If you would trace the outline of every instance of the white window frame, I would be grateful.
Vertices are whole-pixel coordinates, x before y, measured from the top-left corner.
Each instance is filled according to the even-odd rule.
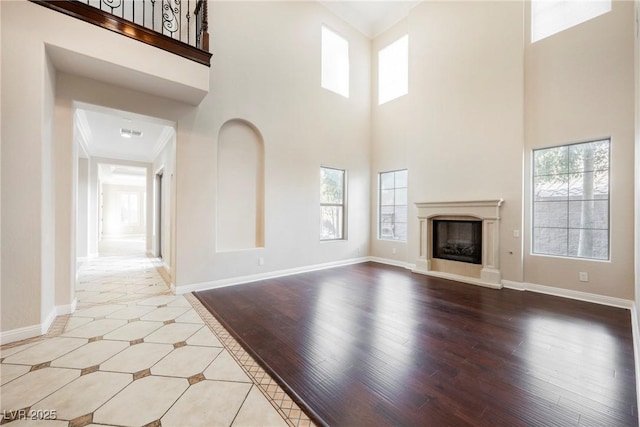
[[[320,241],[335,241],[346,240],[347,230],[346,232],[347,214],[347,209],[346,205],[347,195],[347,170],[331,167],[321,166],[320,169]],[[342,200],[339,202],[324,202],[322,198],[322,171],[324,170],[338,171],[342,173]],[[323,226],[322,222],[323,216],[323,208],[327,207],[334,208],[338,208],[341,214],[339,220],[339,227],[340,235],[337,237],[324,237],[323,232]]]
[[[532,190],[531,199],[531,221],[530,228],[531,232],[530,253],[537,256],[544,256],[596,261],[611,261],[611,212],[610,208],[611,186],[611,138],[601,138],[592,140],[537,149],[533,150],[531,161],[531,186]],[[601,142],[607,142],[607,169],[595,169],[591,171],[570,171],[570,157],[566,158],[568,167],[566,172],[547,174],[538,174],[536,170],[536,154],[547,150],[566,149],[569,157],[572,147]],[[566,174],[566,199],[567,209],[566,227],[554,226],[539,226],[536,217],[536,205],[543,203],[553,203],[553,200],[536,200],[539,196],[536,191],[537,177],[560,177]],[[598,257],[581,255],[579,249],[575,255],[570,254],[571,232],[577,230],[606,231],[607,237],[607,257]],[[596,202],[606,202],[606,212],[607,216],[606,227],[601,228],[578,226],[571,226],[571,203],[582,203],[591,201]],[[583,186],[579,188],[583,198],[576,197],[572,198],[570,194],[578,188],[571,185],[571,175],[581,175],[587,173],[599,173],[606,178],[606,199],[602,197],[598,199],[593,198],[589,200],[585,199]],[[536,251],[536,239],[537,231],[548,230],[552,229],[567,230],[566,245],[567,250],[563,253],[555,253]],[[565,193],[563,186],[556,187],[547,193],[557,192]],[[602,190],[604,185],[600,185],[600,194],[604,194]],[[551,216],[550,217],[557,221],[557,217]],[[560,204],[564,200],[558,200]],[[595,204],[593,213],[595,216]]]
[[[405,216],[407,220],[404,224],[408,226],[408,195],[405,205],[396,204],[396,190],[401,189],[408,190],[408,169],[399,169],[395,170],[380,172],[378,174],[378,239],[399,242],[407,242],[407,236],[403,239],[393,237],[394,230],[397,223],[403,223],[396,221],[395,217],[393,218],[391,227],[392,237],[387,237],[383,231],[383,207],[387,207],[392,206],[395,214],[396,208],[404,206],[405,210]],[[392,188],[385,189],[385,190],[394,190],[394,201],[393,205],[383,205],[382,188],[383,174],[393,174],[394,184]],[[396,184],[396,173],[403,172],[407,173],[407,180],[406,187],[398,187]]]

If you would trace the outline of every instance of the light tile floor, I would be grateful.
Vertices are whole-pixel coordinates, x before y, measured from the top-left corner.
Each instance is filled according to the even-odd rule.
[[[172,295],[151,260],[138,252],[131,251],[126,255],[110,255],[93,259],[81,265],[77,289],[78,309],[73,315],[59,317],[47,336],[3,346],[0,350],[0,422],[14,427],[37,425],[56,427],[108,426],[311,426],[311,422],[299,408],[192,295]],[[37,418],[56,419],[45,422]]]

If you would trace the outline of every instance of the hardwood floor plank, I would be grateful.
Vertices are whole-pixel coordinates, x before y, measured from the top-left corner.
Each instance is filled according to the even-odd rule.
[[[638,425],[635,369],[630,314],[625,310],[528,292],[489,289],[409,273],[405,270],[373,263],[365,263],[196,293],[197,297],[315,421],[322,425],[342,426],[401,425],[493,426],[497,425],[550,426],[586,425],[629,426]]]

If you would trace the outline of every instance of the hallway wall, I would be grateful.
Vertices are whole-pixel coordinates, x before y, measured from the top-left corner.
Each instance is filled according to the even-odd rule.
[[[217,2],[212,4],[213,54],[221,59],[210,74],[211,92],[197,108],[182,102],[63,72],[55,67],[70,69],[68,60],[115,69],[126,87],[145,80],[145,76],[181,82],[194,76],[194,66],[186,60],[26,1],[0,2],[2,10],[2,63],[13,65],[2,69],[2,264],[2,341],[41,334],[55,315],[73,308],[76,244],[76,157],[72,130],[74,101],[152,116],[177,123],[175,178],[176,193],[174,253],[174,284],[178,292],[198,287],[205,287],[247,276],[326,263],[341,263],[367,254],[369,243],[369,40],[314,2],[250,3]],[[216,139],[223,122],[238,118],[257,124],[265,140],[265,249],[216,253]],[[319,242],[319,166],[341,167],[348,171],[349,210],[346,240],[328,243]],[[350,40],[351,96],[347,99],[320,88],[320,25],[327,24]],[[91,161],[90,205],[95,205],[95,169]],[[89,238],[89,255],[97,253],[96,240]],[[96,235],[97,224],[90,222],[88,233]],[[13,301],[33,301],[21,308]],[[105,72],[95,76],[113,81]],[[20,181],[20,189],[6,184]],[[151,67],[155,63],[166,64],[161,69]],[[102,44],[110,49],[94,49]]]

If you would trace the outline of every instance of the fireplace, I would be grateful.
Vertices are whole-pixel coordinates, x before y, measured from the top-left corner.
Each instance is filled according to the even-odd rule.
[[[443,259],[476,264],[482,264],[482,221],[478,220],[470,221],[448,220],[433,220],[433,258]]]
[[[489,200],[430,202],[417,202],[419,225],[419,249],[414,272],[498,289],[502,287],[500,267],[500,209],[504,201],[500,199]]]

